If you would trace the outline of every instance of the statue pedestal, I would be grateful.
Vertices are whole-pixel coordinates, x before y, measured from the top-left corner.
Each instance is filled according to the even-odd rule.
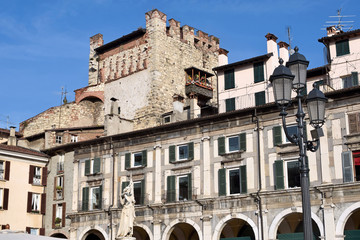
[[[117,237],[114,239],[119,240],[136,240],[136,238],[134,237]]]

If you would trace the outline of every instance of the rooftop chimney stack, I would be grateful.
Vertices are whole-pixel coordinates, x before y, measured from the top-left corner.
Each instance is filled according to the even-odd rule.
[[[276,42],[278,38],[273,34],[269,33],[265,36],[267,40],[267,52],[268,54],[272,53],[274,55],[272,56],[271,56],[268,62],[267,73],[269,77],[273,72],[274,70],[278,65],[279,59],[278,53],[277,42]]]
[[[287,61],[288,63],[289,57],[289,52],[288,47],[289,49],[289,44],[288,44],[285,42],[281,41],[278,43],[279,47],[279,51],[280,59],[281,57],[284,61],[284,65]]]
[[[16,133],[15,129],[17,128],[13,126],[11,126],[10,129],[10,133],[7,144],[12,146],[16,146],[17,144]]]

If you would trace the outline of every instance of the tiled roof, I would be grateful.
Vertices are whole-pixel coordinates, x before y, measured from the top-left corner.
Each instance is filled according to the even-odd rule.
[[[26,148],[18,146],[14,146],[2,144],[0,144],[0,150],[3,150],[15,152],[26,154],[37,156],[44,157],[49,157],[49,156],[42,152]]]
[[[324,37],[320,39],[318,39],[318,41],[323,43],[333,41],[344,38],[347,38],[351,36],[355,36],[360,34],[360,29],[356,29],[356,30],[345,32],[337,34],[331,35],[333,36]]]
[[[269,53],[267,54],[243,60],[233,63],[220,66],[213,68],[213,71],[224,70],[239,66],[244,65],[261,61],[269,59],[272,55],[273,57],[273,53]]]

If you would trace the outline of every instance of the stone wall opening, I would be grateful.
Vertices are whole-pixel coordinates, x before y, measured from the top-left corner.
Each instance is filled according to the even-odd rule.
[[[84,236],[82,239],[83,240],[105,240],[105,237],[98,231],[93,229],[93,230],[88,231]]]
[[[282,220],[282,221],[278,228],[277,233],[277,239],[282,240],[288,239],[299,240],[304,238],[303,229],[303,218],[302,213],[293,213],[288,215]],[[320,236],[320,232],[318,227],[314,220],[312,220],[312,224],[314,239],[319,239]]]
[[[225,240],[229,239],[234,240],[255,240],[255,236],[252,227],[245,221],[244,220],[235,218],[228,221],[226,223],[222,231],[220,236],[220,240]]]
[[[134,226],[133,237],[137,238],[135,239],[138,240],[150,240],[150,238],[146,231],[142,228],[138,226]]]
[[[179,223],[175,225],[172,230],[171,233],[169,240],[199,240],[199,237],[197,232],[195,228],[189,224],[187,223]]]
[[[347,240],[351,240],[360,239],[360,209],[356,209],[351,215],[347,221],[345,225],[344,232],[345,238],[343,239]]]

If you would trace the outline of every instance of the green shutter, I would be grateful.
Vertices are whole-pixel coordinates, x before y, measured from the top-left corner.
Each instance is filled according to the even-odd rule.
[[[235,98],[230,98],[225,100],[226,108],[226,112],[232,111],[235,110]]]
[[[273,128],[273,142],[274,146],[276,146],[280,144],[282,144],[282,139],[281,126],[276,126],[274,127]]]
[[[130,168],[131,160],[131,153],[126,153],[125,156],[125,169],[129,169]]]
[[[169,145],[169,162],[172,163],[176,161],[176,153],[175,149],[176,151],[176,147],[175,145],[171,145],[170,147]]]
[[[240,179],[241,193],[247,193],[247,178],[246,169],[246,165],[244,166],[240,166]]]
[[[219,169],[218,172],[218,188],[219,196],[226,196],[226,169]]]
[[[100,172],[100,168],[101,162],[100,158],[96,157],[98,158],[94,158],[93,173],[98,173]]]
[[[167,202],[175,202],[175,198],[176,194],[175,189],[175,176],[168,176],[167,179]]]
[[[341,156],[342,156],[343,174],[343,181],[346,182],[352,182],[354,181],[353,174],[353,169],[352,156],[352,152],[350,151],[346,151],[348,152],[342,152]]]
[[[344,40],[336,42],[336,55],[339,56],[345,55],[350,53],[349,48],[349,42],[347,38],[346,40]]]
[[[255,93],[255,106],[257,106],[264,105],[265,103],[265,91],[263,91]]]
[[[99,192],[99,205],[98,203],[99,209],[102,209],[102,185],[100,185],[98,190]]]
[[[240,143],[240,150],[245,151],[246,151],[246,133],[242,133],[239,135]]]
[[[89,189],[88,187],[84,187],[82,191],[82,209],[83,211],[87,211],[88,210],[89,200]]]
[[[190,142],[189,144],[188,142],[188,160],[193,160],[194,158],[194,142]]]
[[[221,155],[225,154],[225,137],[219,137],[218,140],[218,154]]]
[[[352,82],[352,86],[358,86],[359,85],[358,78],[358,72],[352,72],[351,74]]]
[[[86,160],[85,161],[85,175],[89,175],[90,173],[90,159]]]
[[[144,204],[145,196],[145,179],[142,179],[141,182],[141,194],[140,203],[138,204],[142,205]]]
[[[142,166],[146,167],[147,165],[147,150],[143,150],[142,153]]]
[[[233,69],[231,70],[225,71],[224,74],[225,84],[225,88],[224,88],[225,90],[234,88],[235,86],[234,71]]]
[[[192,173],[188,174],[188,200],[192,200],[192,174],[190,174]]]
[[[264,81],[264,66],[263,62],[259,62],[261,63],[255,63],[253,67],[254,71],[254,82],[256,83]]]
[[[283,164],[283,160],[276,160],[274,164],[275,187],[276,190],[280,189],[284,189],[284,177]]]

